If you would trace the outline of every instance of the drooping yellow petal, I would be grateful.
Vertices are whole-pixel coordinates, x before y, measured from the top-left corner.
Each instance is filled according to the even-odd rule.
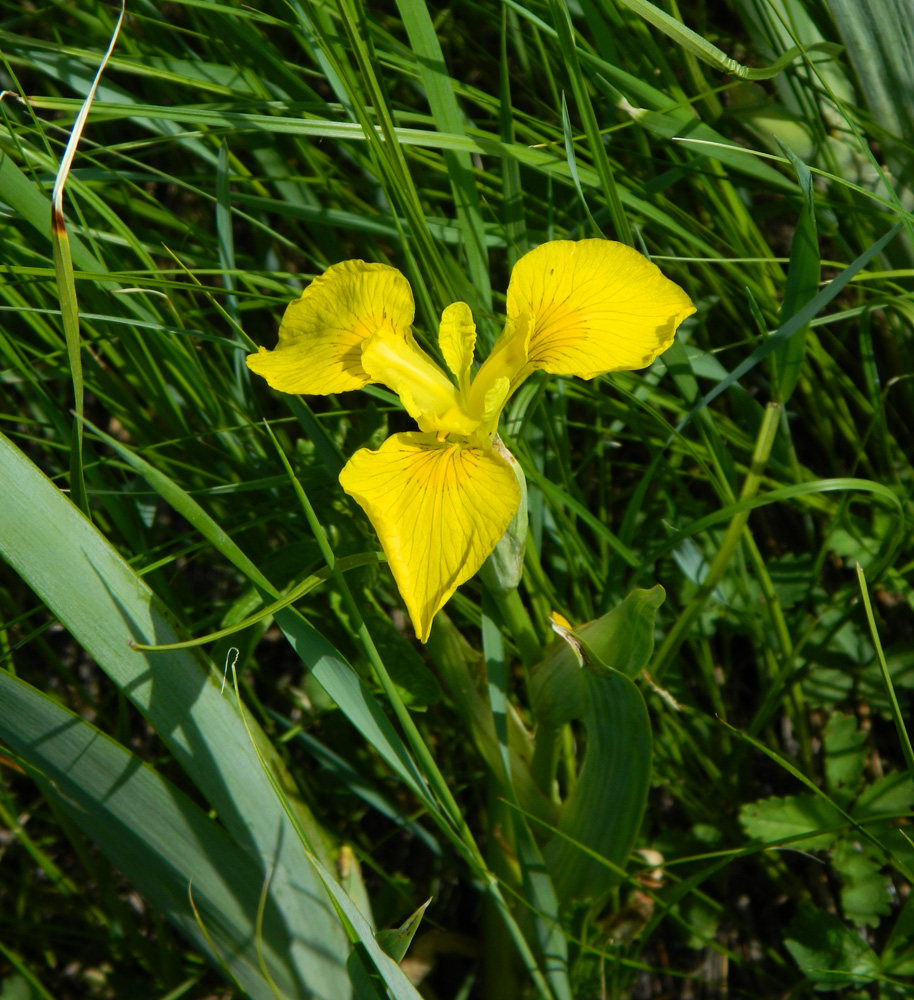
[[[351,458],[339,476],[343,488],[361,505],[375,528],[419,639],[427,641],[433,618],[461,583],[469,579],[480,567],[504,533],[520,501],[520,491],[513,470],[490,448],[438,441],[433,433],[401,433],[388,438],[378,451],[362,449]]]
[[[439,347],[446,363],[458,380],[459,388],[465,393],[469,384],[469,374],[472,363],[476,339],[476,329],[471,310],[465,302],[457,302],[450,305],[443,311],[439,329]]]
[[[396,269],[384,264],[350,260],[331,266],[308,286],[300,297],[288,306],[281,322],[277,347],[272,352],[263,348],[246,359],[249,368],[266,379],[273,388],[283,392],[320,395],[357,389],[374,380],[363,368],[361,352],[363,342],[381,328],[396,331],[408,329],[414,318],[414,300],[407,279]]]
[[[671,344],[678,325],[696,310],[686,293],[636,250],[614,241],[592,240],[547,242],[526,254],[514,266],[507,294],[507,314],[510,321],[526,315],[533,317],[527,359],[532,366],[556,374],[590,378],[607,372],[645,368]]]

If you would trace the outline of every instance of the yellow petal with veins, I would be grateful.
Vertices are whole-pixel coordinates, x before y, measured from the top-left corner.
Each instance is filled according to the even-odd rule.
[[[467,389],[469,384],[469,374],[472,363],[476,339],[476,329],[471,310],[465,302],[458,302],[450,305],[443,311],[439,329],[439,347],[446,363],[458,380],[458,386],[464,393]]]
[[[513,470],[490,448],[438,440],[434,433],[399,433],[387,439],[378,451],[362,449],[351,458],[340,475],[341,485],[365,510],[379,538],[419,639],[424,643],[428,638],[433,617],[460,585],[476,573],[504,533],[519,504],[520,492]]]
[[[407,279],[396,269],[384,264],[350,260],[331,266],[308,286],[300,297],[288,306],[281,322],[277,347],[272,352],[263,348],[246,358],[248,368],[266,379],[273,388],[283,392],[321,395],[360,388],[374,379],[362,367],[361,349],[363,342],[381,328],[397,331],[407,329],[414,319],[414,300]]]
[[[458,412],[458,399],[456,389],[446,374],[420,346],[409,330],[395,333],[383,327],[362,344],[362,366],[372,380],[382,383],[399,395],[406,410],[425,431],[438,430],[443,415]],[[469,433],[473,426],[454,425],[444,429],[459,433]]]
[[[557,374],[589,378],[608,372],[644,368],[671,345],[677,326],[696,310],[685,292],[635,249],[613,241],[591,239],[579,241],[555,241],[543,244],[520,258],[513,270],[507,294],[507,314],[510,322],[529,315],[533,326],[528,349],[528,361],[533,367]]]

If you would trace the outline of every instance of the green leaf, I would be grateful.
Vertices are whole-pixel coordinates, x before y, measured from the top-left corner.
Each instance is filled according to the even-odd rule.
[[[800,850],[810,850],[828,847],[833,843],[841,830],[847,825],[833,805],[823,798],[805,794],[783,798],[773,797],[744,805],[740,811],[740,821],[749,836],[769,845],[785,841]]]
[[[233,699],[220,692],[221,676],[199,654],[184,649],[148,655],[130,649],[130,641],[149,644],[177,642],[182,638],[171,615],[137,574],[80,512],[19,450],[0,434],[0,552],[96,662],[141,711],[212,806],[235,841],[275,865],[269,896],[294,929],[289,959],[311,991],[344,998],[349,991],[344,965],[348,947],[320,885],[302,855],[297,836],[262,768]],[[285,789],[293,783],[258,726],[250,723],[261,750]],[[323,832],[299,802],[298,810],[316,848],[323,850]]]
[[[825,753],[824,767],[826,783],[829,793],[841,807],[846,808],[856,796],[860,783],[867,754],[866,745],[866,735],[858,730],[856,718],[837,712],[831,716],[823,734]]]
[[[850,986],[861,986],[874,980],[880,972],[879,959],[870,947],[857,934],[834,917],[803,901],[787,929],[786,947],[806,977],[820,990],[834,990]]]
[[[844,917],[855,925],[877,927],[881,918],[891,912],[891,900],[887,877],[881,873],[881,864],[864,851],[862,847],[848,838],[844,838],[837,843],[832,851],[831,864],[842,881],[841,896],[841,906]]]
[[[665,592],[662,586],[658,585],[649,590],[635,590],[619,605],[606,615],[573,630],[573,635],[583,643],[585,656],[594,668],[601,670],[609,669],[634,679],[650,661],[654,644],[654,622],[656,612],[665,599]]]
[[[908,775],[904,771],[880,776],[863,790],[851,811],[851,815],[859,821],[902,815],[914,808],[914,788]]]
[[[405,956],[431,900],[427,900],[408,917],[398,928],[381,931],[376,935],[378,942],[386,953],[395,961],[399,963]]]
[[[139,891],[217,966],[223,965],[254,1000],[274,1000],[274,994],[262,972],[255,942],[258,902],[269,873],[266,862],[236,845],[221,827],[168,781],[116,742],[23,681],[0,670],[0,743],[24,763],[56,806],[64,810]],[[271,900],[265,912],[261,944],[269,975],[290,996],[306,987],[291,960],[292,937],[284,915]],[[194,907],[207,933],[201,932]],[[213,955],[206,936],[216,948]]]
[[[587,730],[587,750],[572,793],[562,807],[556,835],[546,844],[543,854],[560,900],[585,899],[601,900],[617,882],[639,831],[650,779],[651,753],[650,723],[643,697],[626,672],[607,666],[615,661],[626,670],[640,671],[652,649],[654,612],[663,598],[662,587],[647,591],[636,591],[612,612],[572,633],[572,640],[585,635],[598,671],[580,667],[571,645],[553,643],[531,679],[531,696],[538,725],[533,767],[542,786],[548,780],[559,730],[571,720],[581,720]],[[607,659],[598,656],[592,650],[599,650]]]

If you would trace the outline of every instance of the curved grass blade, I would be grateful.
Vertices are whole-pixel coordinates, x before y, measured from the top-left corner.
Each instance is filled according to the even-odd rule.
[[[841,48],[831,43],[814,44],[801,49],[795,46],[780,56],[770,67],[750,68],[742,65],[694,31],[647,0],[620,0],[629,8],[699,59],[721,71],[748,80],[765,80],[776,76],[805,51],[825,50],[834,54]]]

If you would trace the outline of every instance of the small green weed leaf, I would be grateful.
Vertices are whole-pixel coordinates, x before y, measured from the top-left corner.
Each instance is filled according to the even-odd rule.
[[[914,896],[909,896],[896,920],[881,957],[885,973],[893,975],[914,975]]]
[[[425,912],[431,901],[430,898],[418,908],[398,928],[380,931],[376,936],[379,944],[387,954],[397,962],[402,961],[420,925]]]
[[[878,956],[857,934],[834,917],[803,901],[787,930],[786,947],[805,976],[820,990],[834,990],[850,986],[861,986],[872,981],[881,972]]]
[[[769,561],[766,565],[781,608],[785,610],[793,606],[805,597],[813,569],[813,560],[811,556],[802,556],[786,555],[781,558]]]
[[[878,926],[882,917],[891,912],[891,902],[887,879],[881,872],[881,864],[876,861],[856,842],[846,838],[837,843],[832,851],[831,864],[842,881],[841,896],[842,910],[845,918],[857,926]]]
[[[836,713],[831,716],[823,734],[825,750],[824,766],[826,783],[829,793],[841,807],[846,807],[856,796],[867,754],[865,746],[866,735],[858,730],[856,717]]]
[[[784,841],[800,850],[811,850],[829,847],[846,824],[834,806],[821,797],[803,794],[784,798],[773,797],[744,805],[740,812],[740,821],[749,836],[769,844]]]
[[[897,772],[879,777],[863,790],[851,811],[853,818],[859,821],[869,821],[879,817],[893,817],[907,813],[914,807],[914,788],[907,773]]]
[[[820,260],[814,206],[812,175],[806,165],[775,135],[776,141],[796,171],[803,200],[791,246],[786,289],[780,315],[782,324],[791,318],[817,294],[820,276]],[[779,402],[786,403],[794,391],[801,372],[805,355],[806,336],[810,327],[807,323],[789,339],[778,346],[774,356],[778,375],[777,390]]]
[[[34,1000],[37,996],[28,981],[22,976],[17,973],[6,977],[0,982],[0,1000]]]
[[[884,652],[888,672],[895,691],[914,689],[914,642],[906,640],[889,646]],[[878,661],[874,660],[860,675],[859,688],[861,696],[871,708],[887,718],[891,718],[891,708],[884,681]]]
[[[687,947],[697,950],[705,948],[710,940],[714,939],[720,923],[721,913],[719,906],[714,906],[697,894],[690,892],[676,907],[676,912],[681,920],[680,929],[686,934],[685,943]]]

